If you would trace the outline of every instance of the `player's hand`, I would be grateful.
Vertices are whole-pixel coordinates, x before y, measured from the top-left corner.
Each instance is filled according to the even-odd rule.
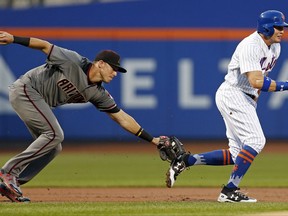
[[[0,31],[0,44],[1,44],[3,45],[12,43],[14,39],[13,35],[10,34],[6,32],[2,31]]]

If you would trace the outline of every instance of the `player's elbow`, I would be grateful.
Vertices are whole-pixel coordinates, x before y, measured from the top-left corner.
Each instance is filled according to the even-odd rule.
[[[264,77],[261,71],[250,71],[252,72],[247,72],[246,75],[251,86],[256,89],[261,89],[263,85]]]
[[[250,80],[249,78],[249,82],[252,87],[256,89],[261,89],[263,85],[263,79],[252,79]]]

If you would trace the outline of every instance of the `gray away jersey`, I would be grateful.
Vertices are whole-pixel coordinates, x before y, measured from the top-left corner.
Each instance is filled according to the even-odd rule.
[[[86,74],[89,70],[92,64],[93,63],[86,58],[73,51],[53,45],[52,49],[45,64],[28,71],[23,77],[30,80],[32,85],[43,97],[49,106],[54,107],[69,103],[85,103],[89,101],[102,111],[107,111],[111,110],[117,106],[113,98],[101,84],[102,83],[94,84],[88,83],[87,75]]]

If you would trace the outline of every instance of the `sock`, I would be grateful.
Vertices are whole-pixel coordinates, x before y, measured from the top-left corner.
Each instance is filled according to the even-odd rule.
[[[254,159],[257,155],[258,153],[252,148],[248,146],[244,146],[242,150],[239,153],[236,158],[234,167],[227,185],[225,185],[229,188],[238,188],[238,186],[243,177],[249,168]]]
[[[185,162],[187,166],[200,165],[227,165],[234,164],[233,160],[231,159],[231,155],[229,150],[227,149],[223,149],[221,150],[217,150],[209,152],[198,154],[193,154],[195,155],[190,154],[188,158],[184,159],[184,163]]]

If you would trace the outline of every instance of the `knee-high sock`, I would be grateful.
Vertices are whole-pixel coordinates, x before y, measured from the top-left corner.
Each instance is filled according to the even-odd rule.
[[[200,165],[227,165],[234,164],[233,160],[231,158],[231,154],[229,150],[227,149],[220,149],[222,150],[217,150],[209,152],[202,153],[198,154],[193,154],[195,155],[190,154],[186,159],[186,161],[184,157],[184,160],[187,166]]]
[[[236,158],[234,167],[227,185],[228,188],[238,188],[238,186],[240,183],[243,177],[246,173],[254,159],[257,155],[258,153],[252,148],[248,146],[244,146],[242,150],[239,153]]]

